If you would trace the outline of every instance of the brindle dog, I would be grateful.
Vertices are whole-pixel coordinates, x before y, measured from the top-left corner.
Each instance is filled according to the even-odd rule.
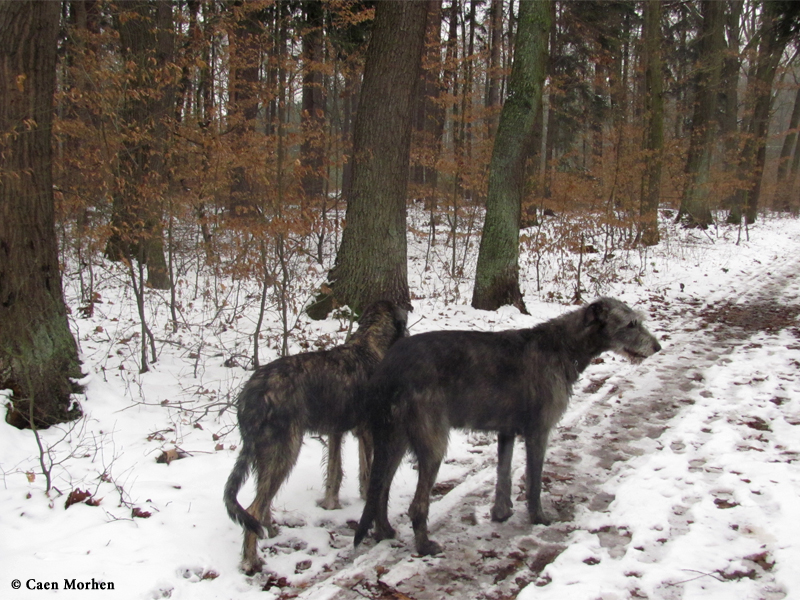
[[[264,536],[262,522],[271,538],[277,535],[277,528],[272,520],[271,509],[272,500],[296,462],[305,432],[314,432],[331,436],[326,501],[331,508],[338,504],[338,487],[341,480],[341,468],[330,464],[340,465],[341,436],[365,420],[362,388],[391,345],[406,335],[407,312],[388,301],[379,301],[369,306],[360,317],[358,329],[346,344],[329,350],[305,353],[281,358],[259,368],[244,386],[237,399],[238,419],[242,440],[242,448],[225,487],[224,500],[229,516],[245,528],[243,550],[243,568],[249,574],[260,571],[264,564],[257,554],[257,539]],[[251,468],[256,473],[256,498],[246,511],[239,503],[237,495]]]

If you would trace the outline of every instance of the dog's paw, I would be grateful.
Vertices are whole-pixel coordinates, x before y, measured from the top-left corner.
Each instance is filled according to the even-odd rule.
[[[546,526],[551,524],[552,520],[545,515],[543,511],[538,511],[538,512],[530,514],[531,523],[534,525],[540,524]]]
[[[254,558],[244,559],[242,563],[242,569],[247,576],[252,576],[260,573],[263,569],[265,562],[261,559],[257,557]]]
[[[509,519],[513,514],[513,507],[509,504],[505,504],[501,505],[495,504],[491,510],[491,520],[495,522],[503,522]]]
[[[427,541],[417,544],[417,551],[420,556],[433,556],[439,554],[443,552],[443,548],[437,543],[431,540],[427,540]]]
[[[334,510],[341,509],[342,506],[338,498],[331,498],[327,497],[318,501],[317,504],[320,507],[326,510]]]
[[[374,533],[374,539],[379,542],[385,539],[393,539],[396,537],[396,533],[395,529],[388,525],[376,525]]]

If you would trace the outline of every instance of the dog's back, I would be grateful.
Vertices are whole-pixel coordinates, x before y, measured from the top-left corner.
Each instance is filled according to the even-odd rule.
[[[546,407],[550,408],[555,403],[565,406],[574,369],[572,365],[561,360],[559,354],[538,352],[542,346],[550,343],[549,334],[535,328],[500,332],[444,331],[424,333],[400,341],[391,348],[370,382],[368,406],[377,413],[389,411],[394,422],[417,426],[420,418],[443,422],[448,427],[515,433],[522,433],[522,427]],[[409,418],[409,410],[415,414],[414,418]]]
[[[266,428],[285,428],[290,421],[307,431],[326,434],[334,430],[349,430],[355,426],[356,408],[353,399],[359,397],[360,387],[365,383],[378,360],[369,354],[346,346],[281,358],[259,368],[244,387],[237,400],[238,418],[243,439],[259,435]]]
[[[363,387],[391,344],[405,335],[405,312],[388,302],[374,303],[363,315],[358,328],[349,341],[332,349],[315,351],[280,358],[258,369],[244,387],[237,400],[238,417],[243,439],[256,435],[266,427],[285,428],[289,423],[315,433],[326,434],[354,429],[362,409]]]

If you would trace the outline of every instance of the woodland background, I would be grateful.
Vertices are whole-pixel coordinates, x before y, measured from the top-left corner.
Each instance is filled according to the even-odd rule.
[[[37,167],[15,163],[16,141],[45,128],[53,150],[31,151],[31,162],[52,170],[52,183],[39,195],[52,212],[59,264],[80,286],[82,311],[90,315],[98,297],[94,283],[107,261],[118,261],[128,276],[141,311],[141,370],[157,355],[143,306],[149,290],[167,290],[174,330],[182,323],[178,290],[203,271],[221,282],[256,281],[261,292],[250,300],[279,312],[283,326],[280,352],[285,355],[296,315],[312,303],[320,317],[336,306],[364,304],[364,297],[314,302],[295,285],[302,271],[331,268],[341,243],[353,172],[353,131],[363,100],[361,86],[375,18],[383,3],[366,1],[73,0],[32,4],[34,28],[50,22],[56,51],[52,115],[19,116],[13,101],[33,87],[26,75],[6,70],[2,133],[4,203]],[[524,185],[517,223],[521,244],[534,251],[577,254],[576,286],[564,302],[582,301],[581,270],[584,258],[602,261],[617,251],[659,243],[659,216],[704,229],[722,220],[746,228],[764,210],[795,212],[800,209],[798,127],[800,120],[800,71],[798,64],[800,9],[791,1],[543,1],[532,2],[549,17],[543,90],[535,124],[525,142]],[[412,94],[410,164],[402,207],[385,206],[414,234],[447,248],[446,269],[451,278],[464,278],[465,247],[479,242],[489,189],[490,167],[502,107],[507,100],[521,6],[516,0],[423,0],[425,40]],[[17,397],[34,397],[14,367],[26,352],[17,335],[20,316],[0,317],[0,386],[13,388]],[[5,254],[0,281],[3,311],[22,296],[9,281],[41,269]],[[19,15],[7,6],[0,13],[5,53],[16,57],[24,47],[13,26]],[[22,203],[17,214],[4,206],[0,240],[8,246],[31,204]],[[392,237],[373,226],[371,237],[357,241],[367,262]],[[369,100],[393,109],[402,90],[389,88]],[[260,319],[253,335],[252,364],[259,362]],[[19,409],[21,421],[35,421],[32,401]],[[428,215],[425,221],[405,219],[409,205]],[[413,58],[388,56],[399,73]],[[313,292],[331,298],[327,282]],[[397,173],[384,172],[388,188]],[[70,364],[54,370],[75,373]],[[378,126],[375,135],[393,138]]]

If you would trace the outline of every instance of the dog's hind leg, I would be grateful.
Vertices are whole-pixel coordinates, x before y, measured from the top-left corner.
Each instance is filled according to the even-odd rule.
[[[370,473],[365,506],[354,539],[354,545],[358,546],[363,539],[374,522],[375,526],[374,536],[377,541],[394,538],[396,533],[388,521],[388,497],[393,477],[403,457],[406,447],[404,440],[398,431],[390,427],[388,431],[384,427],[374,438],[374,453]]]
[[[387,445],[384,471],[381,478],[381,486],[375,518],[375,529],[374,536],[376,540],[393,539],[396,534],[388,519],[388,504],[391,485],[395,474],[405,454],[407,446],[403,437],[397,434]],[[375,461],[373,461],[373,469],[377,469]],[[377,459],[377,445],[374,455]]]
[[[442,461],[447,449],[448,427],[447,423],[433,417],[426,423],[420,423],[419,431],[409,433],[413,436],[410,443],[418,459],[418,481],[415,495],[410,507],[409,512],[414,532],[416,550],[421,555],[434,555],[439,553],[443,550],[439,544],[429,539],[427,525],[430,503],[430,496]]]
[[[279,531],[272,518],[271,507],[273,498],[289,474],[297,459],[302,442],[303,431],[297,427],[277,433],[272,429],[258,440],[255,463],[256,479],[256,498],[247,510],[265,526],[269,537],[277,536]],[[243,553],[243,569],[249,574],[260,571],[263,563],[257,553],[257,536],[246,529],[244,538]]]
[[[359,452],[359,491],[362,499],[366,500],[370,474],[374,451],[373,439],[372,434],[368,427],[362,426],[358,426],[354,432],[358,440]]]
[[[245,528],[244,532],[242,568],[247,575],[252,575],[261,571],[264,564],[263,560],[258,555],[257,546],[258,536],[251,531]],[[262,512],[262,498],[257,494],[251,505],[247,508],[247,512],[259,519]]]
[[[302,428],[290,426],[288,430],[279,432],[272,431],[270,442],[259,447],[259,453],[256,461],[258,472],[257,495],[263,498],[261,506],[261,520],[267,528],[269,537],[275,537],[279,531],[272,518],[272,501],[294,466],[299,455],[304,433]]]
[[[536,429],[532,432],[528,432],[525,437],[526,447],[526,481],[528,510],[532,524],[550,524],[550,520],[545,515],[541,505],[541,482],[544,459],[548,440],[548,430]]]
[[[342,456],[341,452],[343,435],[342,433],[336,433],[328,436],[327,460],[325,494],[324,499],[319,502],[319,506],[327,510],[340,509],[341,507],[339,496],[340,488],[343,476],[342,465]]]
[[[515,435],[501,432],[498,435],[498,460],[495,502],[491,510],[491,517],[493,521],[502,522],[511,517],[513,513],[513,507],[511,499],[511,491],[512,487],[511,474],[511,464],[515,439]]]

